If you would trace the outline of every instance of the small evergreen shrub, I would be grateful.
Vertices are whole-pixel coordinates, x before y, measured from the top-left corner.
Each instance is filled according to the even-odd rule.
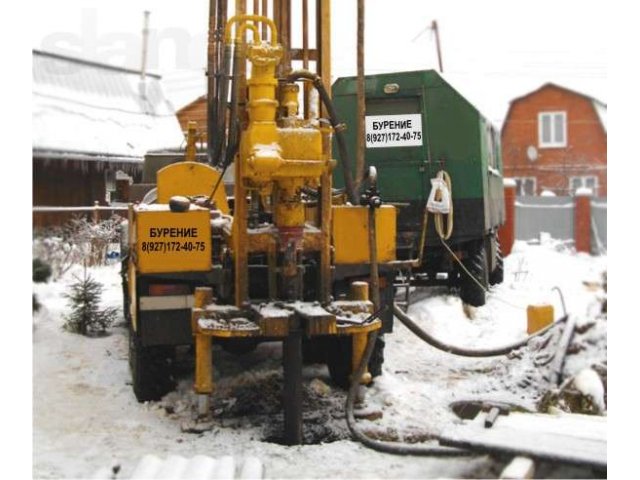
[[[83,277],[75,277],[76,281],[70,285],[70,292],[63,295],[68,299],[68,303],[71,308],[71,313],[65,316],[65,321],[64,328],[69,331],[87,336],[97,335],[106,333],[107,329],[113,324],[117,316],[117,308],[112,307],[104,308],[100,308],[100,304],[103,288],[101,284],[89,275],[85,268]]]

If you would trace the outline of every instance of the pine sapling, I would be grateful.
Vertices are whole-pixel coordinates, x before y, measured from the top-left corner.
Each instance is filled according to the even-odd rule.
[[[82,278],[76,276],[76,281],[70,285],[70,292],[63,295],[69,300],[68,303],[71,308],[71,313],[65,316],[65,321],[64,328],[74,333],[78,333],[86,336],[88,335],[103,334],[113,323],[117,316],[117,308],[112,307],[104,308],[100,308],[101,297],[103,289],[102,285],[88,274],[85,267]]]

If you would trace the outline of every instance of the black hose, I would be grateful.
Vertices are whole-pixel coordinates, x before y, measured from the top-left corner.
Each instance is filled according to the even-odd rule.
[[[229,114],[228,140],[226,150],[224,156],[224,162],[223,167],[224,169],[231,164],[237,151],[239,139],[238,130],[239,130],[238,111],[239,106],[238,101],[240,84],[240,71],[241,65],[244,59],[241,43],[235,43],[234,47],[232,85],[231,90],[231,108]]]
[[[557,325],[567,320],[568,316],[566,315],[562,317],[552,324],[520,341],[515,343],[496,348],[483,350],[475,349],[470,349],[449,345],[437,339],[419,327],[406,313],[402,311],[398,305],[394,303],[393,307],[394,315],[410,330],[423,341],[440,350],[456,355],[468,357],[488,357],[505,355],[524,346],[533,338],[544,334]]]
[[[218,128],[217,122],[218,98],[219,85],[222,79],[220,72],[221,65],[220,62],[221,57],[219,51],[222,45],[220,40],[221,36],[221,19],[222,1],[218,0],[210,0],[209,7],[209,34],[207,52],[207,123],[206,127],[207,135],[207,155],[209,164],[213,165],[215,161],[215,154],[214,139],[217,134]],[[215,44],[215,58],[212,54],[212,48],[211,43]],[[215,18],[215,25],[212,25],[212,18]]]
[[[353,410],[358,390],[360,386],[360,380],[370,359],[376,340],[378,333],[376,329],[368,334],[367,345],[362,359],[357,370],[352,378],[346,402],[346,418],[348,427],[353,437],[366,446],[380,452],[402,455],[429,456],[458,456],[475,455],[471,451],[439,446],[428,446],[413,444],[380,441],[371,438],[356,428],[356,423]],[[435,435],[433,439],[438,439]]]
[[[213,138],[207,138],[207,142],[213,142],[212,151],[213,158],[212,160],[215,165],[219,165],[225,160],[222,158],[226,143],[227,109],[228,103],[227,99],[228,91],[228,83],[229,79],[232,55],[232,44],[224,44],[222,72],[218,87],[217,110],[216,114],[217,118],[216,122],[217,130]]]
[[[369,333],[366,348],[357,370],[353,375],[346,401],[346,418],[348,427],[353,437],[364,445],[380,452],[402,455],[429,456],[456,456],[475,455],[471,451],[439,446],[426,447],[422,445],[379,441],[371,438],[356,428],[356,422],[353,410],[358,390],[360,386],[360,380],[371,357],[378,333],[377,329]],[[507,354],[525,345],[534,337],[542,335],[560,323],[565,322],[568,318],[567,314],[552,324],[519,342],[498,348],[485,350],[472,350],[448,345],[436,339],[422,329],[394,303],[394,313],[399,320],[420,338],[434,347],[452,354],[470,357],[487,357]],[[433,435],[434,440],[438,440],[438,435]]]
[[[336,111],[332,101],[324,86],[320,77],[315,73],[305,70],[297,70],[292,72],[287,76],[286,80],[291,83],[300,80],[310,80],[318,92],[319,96],[327,111],[331,125],[334,130],[344,178],[347,195],[350,202],[354,205],[358,205],[358,197],[353,180],[351,162],[347,148],[343,130],[346,126],[340,122]]]

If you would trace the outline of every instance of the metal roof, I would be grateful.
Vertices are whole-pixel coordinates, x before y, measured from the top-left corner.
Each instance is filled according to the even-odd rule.
[[[164,95],[158,74],[147,74],[145,81],[141,80],[140,72],[51,53],[33,50],[33,151],[50,151],[80,153],[90,152],[111,156],[142,157],[147,151],[178,147],[184,139],[173,107]]]

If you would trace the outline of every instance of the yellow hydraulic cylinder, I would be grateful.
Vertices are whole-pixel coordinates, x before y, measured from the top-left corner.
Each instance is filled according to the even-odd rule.
[[[185,161],[196,162],[196,156],[197,150],[196,146],[197,136],[197,122],[193,121],[189,121],[187,131],[187,141],[185,157]]]
[[[355,372],[359,366],[365,352],[367,344],[368,332],[364,332],[362,333],[356,333],[352,335],[352,371]],[[352,282],[350,289],[351,300],[360,300],[365,301],[369,299],[369,285],[365,282]],[[366,367],[360,382],[362,384],[366,385],[372,382],[372,376]]]
[[[207,305],[211,303],[213,299],[213,293],[212,288],[208,287],[196,287],[194,293],[194,306],[197,308],[203,308]]]
[[[350,286],[350,298],[354,300],[369,300],[369,283],[362,281],[353,281]]]
[[[298,114],[299,106],[298,96],[299,92],[299,88],[297,84],[285,84],[282,88],[282,104],[286,111],[286,117],[293,117]]]
[[[210,336],[199,333],[197,325],[192,325],[193,331],[195,335],[195,376],[194,389],[197,394],[208,394],[213,392],[213,388],[212,345],[212,340]],[[203,309],[212,301],[212,289],[208,287],[196,287],[194,294],[194,308]]]
[[[554,310],[552,305],[545,304],[541,305],[529,305],[527,308],[527,333],[532,334],[544,328],[553,323],[554,319]]]
[[[300,190],[303,186],[303,182],[301,178],[292,178],[288,179],[283,179],[278,182],[277,197],[275,207],[274,223],[279,227],[292,227],[303,226],[305,222],[305,207],[300,197]]]
[[[195,349],[196,359],[195,378],[194,389],[197,394],[208,394],[213,392],[212,365],[212,360],[211,337],[207,335],[197,333],[195,337]]]

